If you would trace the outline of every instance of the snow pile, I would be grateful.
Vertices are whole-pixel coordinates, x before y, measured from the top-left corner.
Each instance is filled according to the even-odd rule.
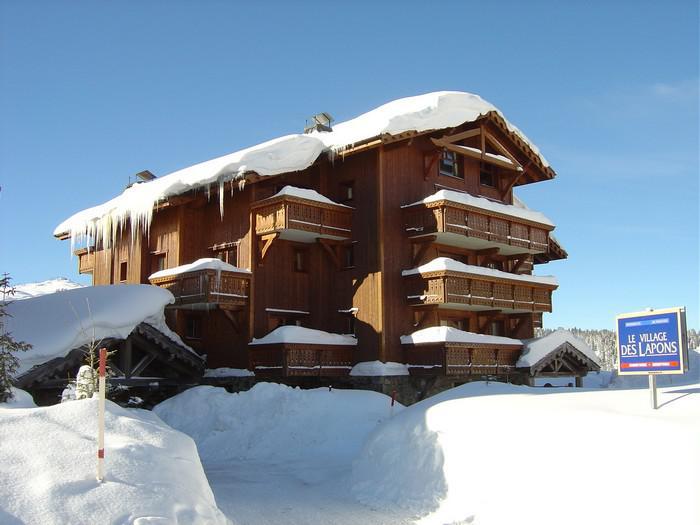
[[[338,345],[357,345],[357,339],[351,336],[342,335],[293,325],[279,327],[260,339],[254,339],[248,344],[253,345],[282,344],[280,343],[299,344]]]
[[[226,367],[220,367],[222,368],[210,369],[206,369],[203,377],[208,378],[233,377],[254,377],[255,375],[252,371],[245,369],[230,368]]]
[[[61,277],[40,282],[19,284],[15,286],[15,294],[7,298],[9,300],[19,300],[36,297],[61,291],[79,288],[83,288],[83,285],[76,283],[65,278]]]
[[[351,376],[405,376],[409,375],[409,371],[407,365],[401,363],[391,362],[385,362],[378,361],[361,362],[356,364],[352,369],[350,373]]]
[[[288,185],[274,195],[267,200],[282,196],[287,196],[294,197],[337,206],[349,208],[348,206],[338,203],[322,195],[314,190],[296,187]]]
[[[121,408],[108,400],[106,418],[106,480],[99,484],[95,478],[97,400],[84,400],[42,408],[5,410],[0,404],[0,522],[43,525],[51,523],[90,523],[146,525],[151,524],[224,524],[229,523],[219,510],[205,476],[194,444],[190,438],[173,430],[148,411]]]
[[[166,327],[163,308],[174,301],[172,294],[164,289],[148,285],[117,285],[79,288],[9,303],[5,310],[11,315],[5,319],[6,327],[15,340],[31,343],[32,349],[16,354],[20,360],[18,375],[53,358],[65,356],[72,349],[107,338],[125,339],[138,324],[144,321],[160,330],[176,342],[187,348],[177,335]]]
[[[498,336],[486,335],[463,331],[452,327],[444,326],[436,326],[419,330],[409,335],[400,336],[401,344],[418,344],[441,343],[449,342],[454,343],[480,344],[503,345],[513,345],[522,346],[521,340]]]
[[[414,203],[402,206],[402,208],[406,208],[418,205],[441,201],[446,201],[458,203],[473,207],[498,213],[509,216],[518,217],[533,222],[554,228],[554,223],[542,213],[530,210],[521,206],[505,204],[493,201],[483,197],[477,197],[466,193],[449,190],[439,190],[439,191],[421,200]]]
[[[13,397],[4,403],[0,403],[0,409],[22,408],[35,408],[36,405],[31,395],[27,392],[23,390],[13,387],[11,387],[11,391]]]
[[[539,276],[523,274],[514,274],[480,266],[468,265],[450,258],[442,257],[438,257],[427,263],[416,268],[402,271],[403,276],[422,274],[439,271],[452,271],[486,276],[489,277],[518,281],[542,284],[550,286],[558,286],[558,282],[554,276]]]
[[[224,271],[251,274],[250,270],[238,268],[217,258],[201,258],[191,263],[182,265],[172,268],[163,270],[156,272],[149,276],[149,280],[183,274],[190,272],[205,270],[214,270],[218,272]]]
[[[382,394],[366,391],[316,389],[306,390],[270,383],[258,383],[249,391],[232,394],[221,388],[201,386],[190,389],[157,405],[153,411],[171,426],[191,436],[197,444],[203,462],[225,461],[235,459],[251,461],[304,463],[337,465],[349,462],[357,455],[364,441],[377,424],[390,415],[390,398]]]
[[[393,101],[351,120],[335,125],[333,131],[289,135],[186,168],[153,180],[132,185],[120,195],[105,203],[77,213],[56,227],[53,235],[60,236],[66,234],[71,238],[72,250],[76,242],[96,242],[108,247],[114,242],[118,230],[129,224],[133,240],[139,230],[147,232],[150,227],[154,206],[172,196],[204,187],[209,192],[212,186],[218,186],[220,210],[222,216],[225,185],[241,179],[248,173],[253,172],[263,176],[271,176],[307,169],[323,152],[341,152],[358,142],[385,134],[397,134],[409,131],[420,132],[454,127],[477,119],[491,112],[504,116],[492,105],[474,94],[459,92],[435,92]],[[506,121],[508,128],[522,139],[540,159],[544,166],[549,166],[535,146],[517,128]]]
[[[563,329],[559,329],[540,338],[529,339],[522,342],[524,346],[523,351],[515,367],[530,367],[535,365],[553,351],[565,343],[569,343],[595,363],[600,365],[600,362],[594,350],[590,348],[586,342],[576,337],[569,331]]]
[[[407,408],[380,427],[369,439],[353,469],[353,492],[362,502],[382,508],[406,508],[423,517],[420,524],[460,523],[542,525],[612,523],[695,525],[700,522],[700,405],[699,388],[676,388],[660,392],[660,410],[651,410],[647,393],[642,391],[537,389],[496,383],[468,383]],[[589,468],[592,460],[601,468]]]

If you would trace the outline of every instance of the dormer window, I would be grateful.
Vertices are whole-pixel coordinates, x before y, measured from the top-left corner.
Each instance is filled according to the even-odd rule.
[[[440,158],[439,167],[439,174],[445,176],[460,177],[459,170],[458,161],[456,153],[452,151],[446,149],[443,150]]]
[[[496,178],[495,169],[493,165],[482,162],[480,168],[480,185],[485,186],[496,188]]]

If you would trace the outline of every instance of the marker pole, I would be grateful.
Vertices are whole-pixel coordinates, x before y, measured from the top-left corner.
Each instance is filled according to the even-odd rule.
[[[655,411],[658,407],[656,401],[656,374],[649,374],[649,396],[651,399],[651,406]]]
[[[97,464],[97,481],[102,482],[104,478],[104,441],[105,419],[105,398],[106,382],[105,378],[106,368],[106,359],[107,351],[104,347],[99,350],[99,386],[98,409],[98,441]]]
[[[390,409],[390,417],[393,417],[394,407],[397,393],[395,389],[393,390],[392,391]]]

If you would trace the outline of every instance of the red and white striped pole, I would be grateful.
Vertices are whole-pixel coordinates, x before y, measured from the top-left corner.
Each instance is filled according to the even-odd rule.
[[[97,464],[97,481],[102,482],[104,478],[104,441],[105,419],[105,399],[106,381],[105,377],[106,371],[106,361],[107,351],[104,347],[99,350],[99,387],[98,410],[98,441]]]

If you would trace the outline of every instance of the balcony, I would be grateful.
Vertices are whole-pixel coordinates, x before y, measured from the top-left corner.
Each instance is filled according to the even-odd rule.
[[[512,373],[521,354],[522,342],[514,339],[470,333],[453,328],[440,326],[427,328],[401,338],[405,358],[410,374],[419,376],[434,375],[462,376],[467,375],[502,375]]]
[[[255,233],[260,236],[279,235],[279,238],[299,242],[311,243],[320,238],[341,241],[350,239],[352,226],[352,208],[336,203],[312,190],[298,188],[287,186],[274,196],[258,202],[253,205],[253,211],[255,215]]]
[[[254,339],[250,344],[250,367],[258,377],[311,377],[344,376],[349,374],[354,362],[357,340],[352,337],[329,333],[297,326],[282,326],[260,339]]]
[[[432,235],[436,237],[435,242],[446,245],[478,250],[498,246],[502,255],[509,255],[525,253],[543,253],[549,250],[549,233],[555,226],[542,214],[522,207],[494,202],[488,199],[448,190],[442,190],[421,201],[403,207],[405,216],[405,230],[411,239]]]
[[[552,312],[551,292],[558,287],[555,278],[526,275],[518,275],[482,267],[468,265],[446,258],[438,258],[417,268],[402,272],[405,281],[407,298],[410,304],[416,306],[434,305],[440,308],[472,311],[497,310],[507,313],[529,313]]]
[[[95,253],[94,248],[88,250],[88,248],[83,248],[75,251],[74,254],[78,257],[79,273],[82,274],[87,273],[91,273],[94,271],[95,261]]]
[[[240,269],[216,259],[201,259],[193,263],[157,272],[149,277],[149,281],[153,285],[168,289],[175,297],[174,307],[194,309],[209,309],[220,308],[226,310],[235,310],[243,308],[248,304],[251,274],[248,270]]]

